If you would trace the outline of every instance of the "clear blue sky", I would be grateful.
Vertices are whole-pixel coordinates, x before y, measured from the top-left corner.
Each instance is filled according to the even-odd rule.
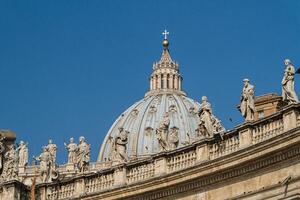
[[[0,8],[0,127],[17,132],[17,140],[29,141],[30,155],[39,155],[42,145],[47,143],[48,138],[52,138],[58,145],[59,163],[66,162],[66,153],[62,143],[73,135],[76,139],[83,134],[92,145],[92,159],[96,160],[99,148],[106,133],[114,121],[126,108],[143,97],[148,88],[148,78],[151,72],[152,63],[160,57],[162,49],[161,43],[162,37],[161,33],[166,27],[170,33],[170,43],[171,55],[180,65],[181,72],[184,78],[183,87],[191,98],[199,100],[202,95],[207,95],[213,106],[214,111],[228,129],[241,122],[242,118],[235,107],[239,102],[243,78],[249,78],[256,87],[257,96],[268,92],[280,92],[284,58],[290,58],[296,67],[300,66],[300,0],[272,0],[242,1],[238,0],[200,1],[158,0],[144,1],[136,0],[94,1],[90,0],[72,1],[25,1],[1,0]],[[300,77],[296,77],[296,90],[300,96]],[[233,125],[227,118],[233,118]]]

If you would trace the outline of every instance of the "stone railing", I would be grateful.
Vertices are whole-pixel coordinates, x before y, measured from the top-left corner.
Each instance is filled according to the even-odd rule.
[[[49,187],[46,192],[47,192],[46,199],[49,200],[63,199],[73,197],[75,193],[75,183],[73,182],[69,183],[67,183],[58,185],[54,185]]]
[[[179,153],[176,155],[172,156],[167,159],[167,171],[170,172],[177,171],[191,166],[195,165],[196,161],[196,152],[194,148],[193,150],[192,150],[185,152],[184,151]]]
[[[112,173],[108,173],[104,174],[98,174],[98,175],[93,177],[85,178],[84,182],[85,186],[85,191],[87,194],[91,193],[108,189],[114,186],[114,174]]]
[[[281,118],[277,119],[272,119],[269,121],[264,121],[263,123],[256,125],[258,126],[253,127],[253,144],[255,144],[265,140],[269,138],[273,137],[282,133],[284,129],[283,124],[283,119]]]
[[[209,157],[210,159],[214,159],[230,153],[235,151],[239,149],[239,137],[236,133],[235,135],[230,135],[230,137],[223,140],[220,140],[210,145],[209,150]]]
[[[137,165],[132,167],[128,167],[127,172],[127,182],[128,184],[136,182],[154,177],[155,173],[155,164],[152,162],[144,164],[140,165]]]
[[[173,173],[192,167],[200,163],[203,165],[209,160],[220,159],[224,156],[228,156],[232,153],[269,140],[300,126],[300,118],[299,111],[300,105],[291,105],[286,107],[282,110],[272,115],[253,122],[247,122],[225,133],[223,138],[207,138],[196,141],[189,145],[172,151],[164,152],[139,160],[135,160],[128,163],[119,164],[105,163],[92,163],[88,172],[80,175],[65,176],[71,178],[65,183],[38,184],[36,187],[45,192],[41,196],[40,200],[55,199],[76,198],[93,193],[100,193],[111,189],[144,182],[156,177]],[[65,171],[71,173],[67,166],[60,169],[61,172]],[[29,171],[33,171],[30,167]]]

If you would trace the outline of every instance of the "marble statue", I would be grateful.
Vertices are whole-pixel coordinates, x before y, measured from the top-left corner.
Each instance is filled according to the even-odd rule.
[[[4,155],[3,155],[5,150],[5,146],[3,141],[5,138],[6,137],[2,137],[1,139],[0,137],[0,172],[3,168],[3,159]]]
[[[199,111],[200,123],[203,124],[204,127],[207,133],[207,135],[213,135],[213,131],[214,127],[213,127],[212,110],[211,105],[208,101],[207,97],[205,96],[203,96]]]
[[[3,170],[1,175],[1,179],[5,181],[6,181],[10,180],[15,179],[18,177],[18,173],[17,158],[16,152],[13,144],[12,144],[8,146],[8,150],[7,151],[4,155],[4,161]]]
[[[48,146],[44,146],[43,148],[43,152],[41,153],[39,157],[35,158],[34,159],[40,162],[40,176],[42,180],[43,183],[50,182],[54,180],[58,179],[58,172],[57,168],[56,163],[53,162],[53,158],[48,148]]]
[[[250,84],[250,83],[249,79],[243,79],[244,85],[241,97],[240,111],[242,115],[245,119],[246,121],[250,121],[254,120],[255,105],[254,102],[254,86]]]
[[[86,143],[85,139],[82,135],[79,139],[79,141],[77,153],[76,158],[77,156],[77,168],[79,172],[83,172],[87,170],[90,160],[90,145]]]
[[[176,149],[179,143],[179,129],[176,127],[172,127],[170,130],[168,137],[168,139],[169,149],[172,150]]]
[[[56,163],[56,159],[57,145],[53,143],[52,139],[49,139],[48,143],[47,148],[51,156],[51,161],[54,163]]]
[[[216,133],[219,133],[227,131],[226,130],[223,126],[220,120],[216,118],[214,118],[214,121],[213,126]]]
[[[77,144],[74,142],[74,138],[72,136],[70,139],[70,143],[68,144],[64,143],[64,145],[68,152],[68,163],[71,164],[76,164],[77,161],[76,160],[77,156],[76,156],[78,148]]]
[[[18,157],[18,166],[21,167],[25,167],[28,163],[28,149],[27,145],[29,144],[25,144],[25,142],[24,141],[20,141],[19,145],[16,150]]]
[[[202,99],[198,114],[199,118],[198,128],[196,129],[197,135],[197,137],[204,138],[213,137],[214,134],[220,133],[225,131],[225,129],[222,125],[220,120],[216,118],[213,114],[211,105],[208,101],[208,98],[205,96],[203,96]]]
[[[169,117],[169,113],[167,112],[166,112],[163,117],[163,118],[158,127],[156,130],[156,135],[158,142],[160,150],[160,151],[164,151],[168,150],[168,143],[167,138],[169,130],[170,121]]]
[[[123,128],[121,126],[119,129],[119,133],[114,139],[113,145],[112,160],[115,161],[124,162],[128,161],[128,157],[126,151],[126,146],[128,142],[128,134],[130,133]]]
[[[207,138],[211,137],[211,134],[210,136],[206,128],[204,123],[202,123],[204,122],[200,120],[199,124],[198,122],[198,128],[194,131],[196,131],[196,138],[199,139]]]
[[[281,84],[282,82],[282,99],[288,103],[298,103],[299,101],[296,93],[294,87],[294,81],[295,69],[290,60],[289,59],[285,59],[284,63],[285,65],[285,69],[283,78]]]

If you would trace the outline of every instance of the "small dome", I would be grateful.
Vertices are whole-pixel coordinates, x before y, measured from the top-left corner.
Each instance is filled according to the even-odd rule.
[[[173,93],[162,93],[145,97],[145,98],[137,102],[129,108],[117,119],[108,132],[103,143],[99,154],[98,161],[103,161],[109,159],[113,144],[113,140],[119,133],[119,127],[129,132],[128,136],[127,153],[128,157],[139,157],[154,154],[160,152],[157,139],[156,138],[156,131],[163,117],[164,113],[169,112],[170,123],[169,128],[178,127],[179,139],[178,148],[190,143],[190,142],[195,136],[195,132],[199,118],[197,114],[200,104],[182,94]]]

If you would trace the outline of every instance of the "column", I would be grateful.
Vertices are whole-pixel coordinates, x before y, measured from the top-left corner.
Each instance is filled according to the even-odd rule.
[[[173,76],[174,75],[170,74],[169,79],[169,89],[173,89]]]
[[[177,90],[178,88],[178,77],[179,76],[175,75],[174,84],[174,89]]]
[[[163,74],[163,89],[167,89],[167,74]]]
[[[151,76],[150,81],[150,90],[153,90],[153,76]]]
[[[182,78],[180,75],[179,77],[178,80],[179,78],[178,83],[178,89],[181,90],[181,86]]]
[[[158,75],[158,82],[157,89],[161,89],[161,75]]]
[[[153,77],[153,89],[156,90],[157,88],[157,78],[155,74]]]

